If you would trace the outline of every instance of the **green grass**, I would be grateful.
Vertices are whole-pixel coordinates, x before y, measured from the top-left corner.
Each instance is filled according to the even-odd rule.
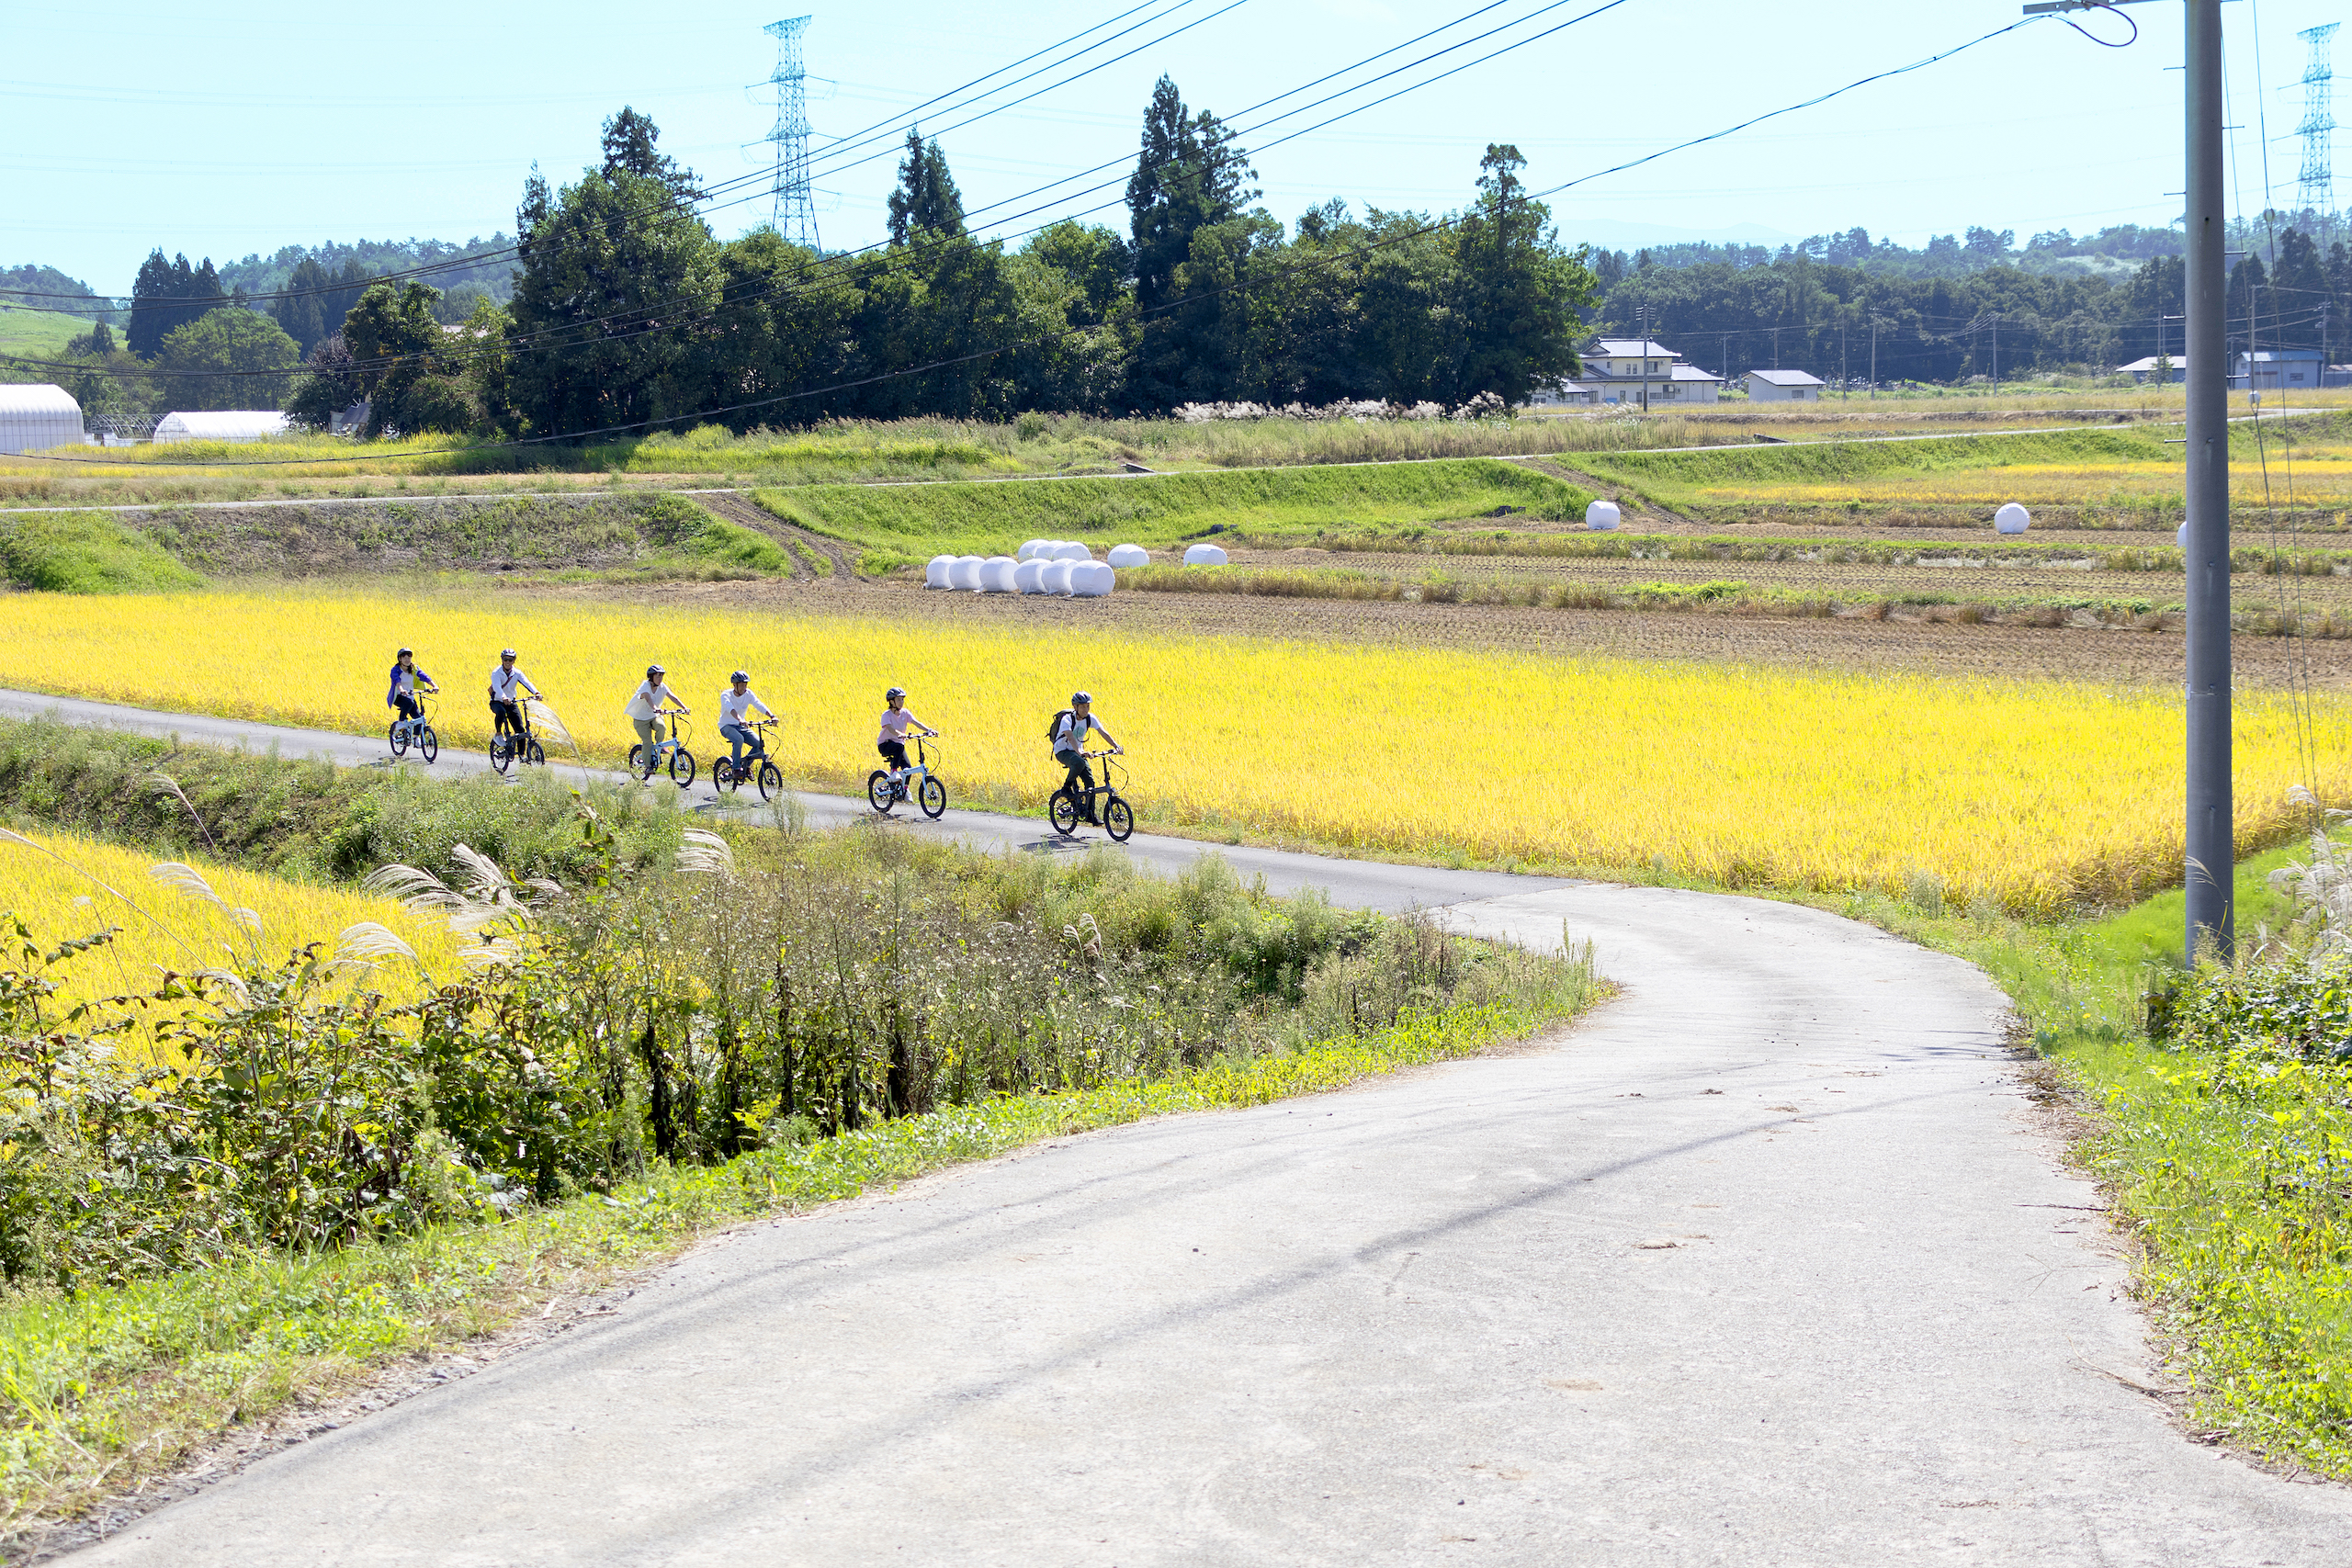
[[[1580,967],[1551,999],[1411,1016],[1378,1033],[1280,1055],[1216,1059],[1173,1078],[1057,1095],[1012,1097],[898,1121],[809,1145],[756,1151],[715,1168],[663,1168],[645,1181],[485,1226],[442,1226],[405,1243],[300,1255],[277,1254],[67,1297],[46,1292],[17,1295],[0,1306],[0,1551],[34,1545],[40,1527],[175,1464],[217,1432],[350,1385],[403,1357],[452,1347],[666,1258],[699,1235],[752,1217],[794,1211],[1051,1137],[1172,1113],[1238,1108],[1336,1088],[1379,1073],[1466,1055],[1528,1035],[1573,1015],[1596,991]]]
[[[91,321],[82,316],[0,304],[0,354],[37,358],[60,357],[71,339],[90,333]],[[51,373],[22,367],[12,373],[12,379],[44,379]]]
[[[18,588],[79,594],[99,595],[172,591],[203,586],[203,579],[172,557],[154,541],[99,512],[29,515],[0,521],[0,562],[9,581]]]
[[[1436,522],[1478,516],[1509,506],[1548,520],[1579,516],[1592,495],[1573,485],[1513,463],[1475,458],[1408,465],[1308,468],[1072,479],[1035,483],[958,482],[918,485],[819,486],[757,491],[759,503],[791,523],[884,554],[917,559],[939,553],[1008,554],[1030,537],[1071,538],[1100,544],[1131,542],[1165,548],[1218,525],[1269,540],[1308,537],[1319,530]]]

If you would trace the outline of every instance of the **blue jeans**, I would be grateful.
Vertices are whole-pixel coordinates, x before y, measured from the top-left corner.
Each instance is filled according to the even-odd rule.
[[[745,747],[750,747],[754,757],[760,754],[760,743],[756,736],[748,727],[738,724],[721,725],[720,735],[730,743],[730,765],[740,767],[743,760]]]

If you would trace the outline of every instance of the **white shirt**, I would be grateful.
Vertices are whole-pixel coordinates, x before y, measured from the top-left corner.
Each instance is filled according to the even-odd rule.
[[[516,701],[516,688],[528,691],[535,698],[543,695],[519,669],[509,671],[503,664],[492,671],[490,680],[490,690],[492,700],[503,702]]]
[[[1073,713],[1065,713],[1057,718],[1055,734],[1048,744],[1055,752],[1083,750],[1085,738],[1089,730],[1104,734],[1107,740],[1107,733],[1091,714],[1080,717]]]
[[[678,706],[683,706],[665,682],[657,686],[651,680],[642,682],[625,710],[625,716],[636,720],[650,720],[655,718],[665,703]]]
[[[910,711],[902,708],[886,710],[881,718],[877,744],[902,741],[910,728],[928,729]]]
[[[721,695],[719,701],[719,716],[722,726],[743,723],[747,710],[756,705],[765,716],[774,716],[767,706],[749,689],[740,695],[735,693],[730,685]]]

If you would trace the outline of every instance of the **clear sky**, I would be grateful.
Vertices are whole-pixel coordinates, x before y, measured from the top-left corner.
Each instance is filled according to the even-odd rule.
[[[7,6],[0,99],[7,200],[0,205],[0,264],[48,263],[104,290],[123,290],[151,246],[222,260],[297,243],[412,236],[459,240],[508,229],[529,165],[567,179],[594,157],[600,120],[626,102],[656,118],[668,151],[716,183],[752,174],[767,160],[774,46],[760,27],[805,8],[820,230],[829,248],[876,241],[897,153],[888,142],[829,155],[829,144],[1129,8],[1137,0],[1040,0],[1016,5],[714,0],[676,10],[603,0],[487,6],[422,0],[394,8],[125,2],[103,12],[42,0]],[[1564,237],[1624,246],[1651,238],[1790,238],[1860,225],[1910,244],[1973,224],[2034,231],[2170,221],[2179,211],[2180,6],[2158,0],[2128,7],[2142,34],[2131,49],[2101,49],[2054,20],[2035,23],[1945,62],[1554,198]],[[1333,195],[1363,206],[1438,210],[1465,200],[1487,141],[1515,141],[1537,186],[1552,186],[1947,48],[2019,18],[2018,0],[1888,4],[1883,0],[1626,0],[1601,15],[1256,157],[1266,204],[1284,220]],[[1142,43],[1140,53],[961,129],[978,109],[924,111],[973,209],[1099,163],[1134,157],[1140,114],[1157,75],[1244,128],[1492,27],[1509,30],[1312,112],[1244,134],[1249,148],[1593,9],[1603,0],[1576,0],[1516,27],[1550,0],[1503,0],[1475,20],[1255,115],[1241,111],[1479,8],[1485,0],[1151,0],[1137,32],[1018,90],[1023,93]],[[2304,55],[2295,31],[2342,15],[2335,0],[2238,0],[2225,6],[2243,209],[2261,209],[2265,118],[2270,181],[2282,204],[2295,192]],[[722,236],[765,220],[763,198],[712,215]],[[2090,13],[2083,25],[2107,38],[2127,34],[2118,14]],[[1115,189],[1064,200],[1046,216],[1116,197]]]

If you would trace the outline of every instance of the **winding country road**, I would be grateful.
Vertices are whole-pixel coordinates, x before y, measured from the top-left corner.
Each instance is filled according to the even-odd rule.
[[[1974,968],[1817,911],[1753,899],[1261,855],[1253,863],[1351,902],[1442,904],[1457,927],[1541,946],[1589,938],[1623,995],[1539,1047],[1242,1112],[1174,1118],[1077,1137],[719,1238],[565,1335],[260,1461],[67,1559],[76,1564],[1092,1564],[1265,1563],[2324,1565],[2352,1561],[2352,1493],[2282,1481],[2180,1435],[2091,1184],[2068,1171],[2002,1049],[2003,998]],[[1033,841],[1037,825],[994,818],[943,829]],[[146,716],[198,739],[197,721]]]

